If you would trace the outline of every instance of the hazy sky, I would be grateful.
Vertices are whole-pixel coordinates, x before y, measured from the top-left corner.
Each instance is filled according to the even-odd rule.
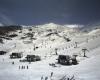
[[[42,24],[51,22],[61,24],[84,24],[82,25],[86,24],[98,22],[100,21],[100,0],[0,0],[0,21],[1,23],[10,24],[22,24],[27,25],[38,24]]]

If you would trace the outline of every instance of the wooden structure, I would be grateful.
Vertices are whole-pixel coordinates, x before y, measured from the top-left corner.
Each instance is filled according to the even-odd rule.
[[[34,55],[27,55],[26,57],[26,61],[31,62],[40,61],[41,60],[40,56]]]
[[[0,55],[2,55],[6,54],[6,51],[0,51]]]
[[[22,58],[23,56],[23,54],[21,53],[12,53],[10,56],[11,60],[13,58]]]

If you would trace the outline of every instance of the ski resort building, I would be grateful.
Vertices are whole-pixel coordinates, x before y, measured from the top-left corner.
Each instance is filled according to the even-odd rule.
[[[40,61],[41,59],[39,56],[35,55],[28,55],[27,54],[26,59],[28,62]]]
[[[6,54],[6,51],[0,51],[0,55],[2,55]]]
[[[64,65],[73,65],[71,64],[76,65],[77,63],[76,56],[70,57],[72,56],[66,55],[59,55],[58,59],[58,63]]]
[[[12,53],[10,56],[11,60],[13,58],[22,58],[23,54],[21,53]]]

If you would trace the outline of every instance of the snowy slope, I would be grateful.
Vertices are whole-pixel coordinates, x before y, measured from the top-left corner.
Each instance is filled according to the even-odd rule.
[[[6,52],[8,53],[4,55],[0,55],[0,80],[41,80],[42,75],[44,77],[42,78],[48,77],[48,79],[46,80],[51,80],[50,78],[53,80],[59,80],[66,75],[66,77],[70,77],[74,75],[75,76],[75,80],[99,80],[100,78],[100,67],[99,69],[100,63],[100,41],[100,33],[99,29],[93,30],[92,31],[88,33],[84,33],[76,29],[66,27],[59,25],[61,26],[51,23],[50,24],[40,25],[30,28],[32,27],[26,28],[24,27],[19,34],[20,30],[16,31],[18,32],[12,32],[18,35],[17,37],[13,38],[11,39],[13,40],[5,40],[4,38],[4,44],[0,44],[0,50],[8,51]],[[66,66],[62,65],[56,64],[56,67],[53,67],[48,64],[53,63],[55,63],[58,61],[56,60],[59,54],[62,54],[67,55],[65,54],[71,55],[76,54],[78,55],[77,59],[79,62],[79,64],[77,65]],[[35,54],[41,56],[42,60],[37,62],[32,62],[30,65],[28,62],[22,63],[24,62],[19,62],[20,59],[10,59],[9,56],[12,52],[22,52],[24,55],[22,59],[24,59],[27,54]],[[85,48],[89,51],[86,52],[87,57],[85,58],[84,59],[82,49]],[[58,50],[58,55],[55,55],[55,48],[59,49]],[[28,35],[26,34],[30,33],[34,35],[31,37]],[[25,69],[19,69],[19,67],[23,67],[21,66],[25,66]],[[34,46],[36,46],[39,48],[34,51]],[[79,46],[75,48],[75,42],[79,43],[76,45]],[[68,38],[72,41],[66,41],[66,38]],[[53,72],[53,76],[51,78],[50,76],[51,74],[51,72]],[[13,60],[15,64],[14,65],[12,64]],[[33,30],[28,30],[31,28]],[[25,37],[23,40],[22,37]],[[27,66],[28,64],[28,68],[27,70]],[[44,78],[43,80],[45,80]]]

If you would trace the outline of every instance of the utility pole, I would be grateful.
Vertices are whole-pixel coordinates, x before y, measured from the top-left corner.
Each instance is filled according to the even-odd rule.
[[[57,50],[59,49],[55,48],[55,52],[57,56],[58,55]]]
[[[75,42],[75,48],[77,48],[77,46],[78,42]]]
[[[34,45],[34,52],[35,50],[36,48],[34,43]]]
[[[86,57],[86,51],[89,51],[85,48],[83,48],[82,51],[84,53],[83,57]]]

